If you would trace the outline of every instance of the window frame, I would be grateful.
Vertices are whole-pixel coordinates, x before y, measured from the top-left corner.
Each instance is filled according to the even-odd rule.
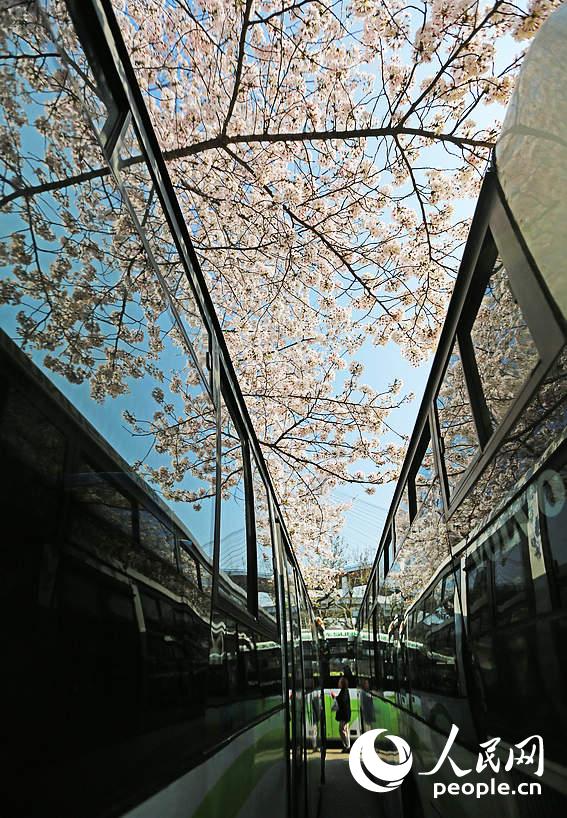
[[[221,374],[218,405],[217,472],[216,530],[215,534],[213,598],[214,606],[225,612],[233,614],[234,609],[238,611],[238,617],[247,611],[257,625],[258,612],[255,516],[253,506],[253,487],[250,460],[250,444],[235,400],[228,384]],[[223,403],[240,441],[243,469],[245,534],[246,552],[246,592],[243,596],[246,600],[245,606],[238,605],[233,598],[222,593],[220,579],[222,572],[220,566],[222,535],[222,500],[220,488],[222,469]]]
[[[464,298],[433,395],[432,404],[435,435],[440,456],[438,465],[441,488],[447,519],[452,515],[503,442],[565,343],[564,333],[542,282],[541,277],[507,206],[495,172],[487,173],[479,201],[480,215],[463,262],[469,279]],[[478,313],[497,256],[502,259],[511,291],[522,312],[539,356],[539,360],[498,425],[492,426],[470,334]],[[436,403],[455,342],[458,343],[471,412],[480,448],[461,476],[453,492],[449,491],[439,419]]]
[[[250,468],[250,486],[252,502],[250,504],[250,511],[252,519],[254,541],[252,559],[255,566],[255,584],[256,588],[255,601],[256,610],[251,611],[257,620],[266,616],[258,603],[259,586],[258,563],[258,554],[256,502],[254,472],[256,472],[256,479],[260,482],[266,497],[267,503],[268,526],[270,535],[271,551],[271,564],[273,573],[275,605],[276,611],[275,618],[278,623],[278,595],[277,580],[276,543],[274,535],[274,516],[271,495],[268,485],[262,473],[257,454],[249,446],[248,457]]]

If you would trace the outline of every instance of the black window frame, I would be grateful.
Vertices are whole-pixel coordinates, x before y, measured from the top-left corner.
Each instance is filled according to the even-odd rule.
[[[235,399],[227,382],[221,374],[220,397],[218,408],[220,420],[218,427],[218,444],[216,522],[216,528],[214,554],[214,575],[213,592],[214,606],[231,613],[236,608],[241,616],[243,611],[247,611],[256,623],[258,618],[256,543],[255,518],[253,504],[253,486],[250,459],[250,443]],[[246,604],[244,608],[234,603],[234,599],[223,594],[221,590],[223,584],[218,580],[221,574],[220,559],[222,536],[222,500],[220,493],[222,462],[222,446],[223,426],[222,407],[223,403],[240,441],[242,455],[245,517],[246,567]],[[224,605],[229,602],[229,611]]]
[[[432,408],[437,451],[440,456],[438,464],[442,496],[447,518],[452,515],[503,442],[559,353],[565,344],[564,331],[544,283],[507,205],[495,171],[491,170],[486,176],[463,261],[465,269],[460,272],[469,278],[464,298],[433,396]],[[481,382],[470,333],[476,319],[487,284],[498,256],[502,259],[511,291],[521,310],[539,355],[539,361],[521,388],[500,423],[493,427]],[[461,476],[453,492],[449,490],[436,403],[455,341],[459,347],[471,412],[480,448]]]

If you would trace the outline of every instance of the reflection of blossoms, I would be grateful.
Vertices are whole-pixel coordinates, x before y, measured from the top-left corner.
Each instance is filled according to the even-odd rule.
[[[486,92],[503,101],[509,89],[510,74],[493,75],[492,44],[507,32],[524,37],[545,15],[513,6],[503,15],[495,5],[479,15],[477,4],[424,4],[425,24],[417,26],[397,2],[388,3],[388,13],[375,15],[366,0],[353,0],[343,20],[311,1],[289,11],[271,2],[217,5],[149,2],[114,5],[167,165],[220,317],[242,389],[297,545],[306,556],[326,549],[340,527],[341,511],[328,495],[342,481],[374,485],[388,478],[400,451],[383,443],[385,418],[404,399],[386,384],[382,392],[365,385],[358,353],[367,335],[380,345],[392,340],[415,362],[434,347],[465,227],[453,224],[449,203],[455,194],[473,194],[495,130],[477,132],[469,120]],[[61,2],[47,2],[49,21],[66,48],[66,63],[53,56],[57,50],[30,3],[2,11],[1,154],[0,204],[8,209],[13,236],[1,257],[10,274],[0,287],[0,298],[12,311],[21,345],[67,382],[86,385],[97,403],[115,402],[136,440],[136,463],[170,498],[199,502],[213,486],[214,429],[208,395],[196,366],[185,366],[187,335],[206,379],[207,340],[174,243],[131,127],[120,150],[121,180],[132,209],[126,206],[83,111],[100,128],[108,114]],[[444,147],[457,154],[456,170],[420,171],[437,164]],[[359,66],[379,61],[383,86]],[[435,80],[428,78],[429,65],[438,60],[447,67]],[[424,67],[414,73],[402,62],[402,49],[410,48],[409,63]],[[135,221],[143,224],[153,258],[136,232]],[[140,401],[141,382],[150,384],[151,401]],[[41,146],[27,142],[32,128],[41,135]],[[361,31],[359,43],[352,38],[351,20]],[[172,306],[184,330],[171,317]],[[286,64],[284,78],[275,68]]]

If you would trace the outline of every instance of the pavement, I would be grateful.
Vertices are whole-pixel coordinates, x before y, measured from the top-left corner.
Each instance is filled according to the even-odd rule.
[[[319,818],[402,818],[401,803],[399,791],[386,794],[370,792],[359,785],[353,778],[350,772],[348,761],[348,754],[342,754],[340,748],[327,748],[325,771],[325,782],[321,790],[321,802]]]

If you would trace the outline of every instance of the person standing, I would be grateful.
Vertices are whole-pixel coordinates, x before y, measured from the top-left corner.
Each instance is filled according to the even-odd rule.
[[[355,678],[349,665],[346,662],[343,666],[343,675],[348,681],[349,688],[354,688],[356,684]]]
[[[343,675],[339,680],[339,693],[337,697],[337,703],[336,718],[339,723],[339,731],[343,747],[342,752],[347,754],[350,750],[350,727],[351,711],[349,685],[347,678]]]

